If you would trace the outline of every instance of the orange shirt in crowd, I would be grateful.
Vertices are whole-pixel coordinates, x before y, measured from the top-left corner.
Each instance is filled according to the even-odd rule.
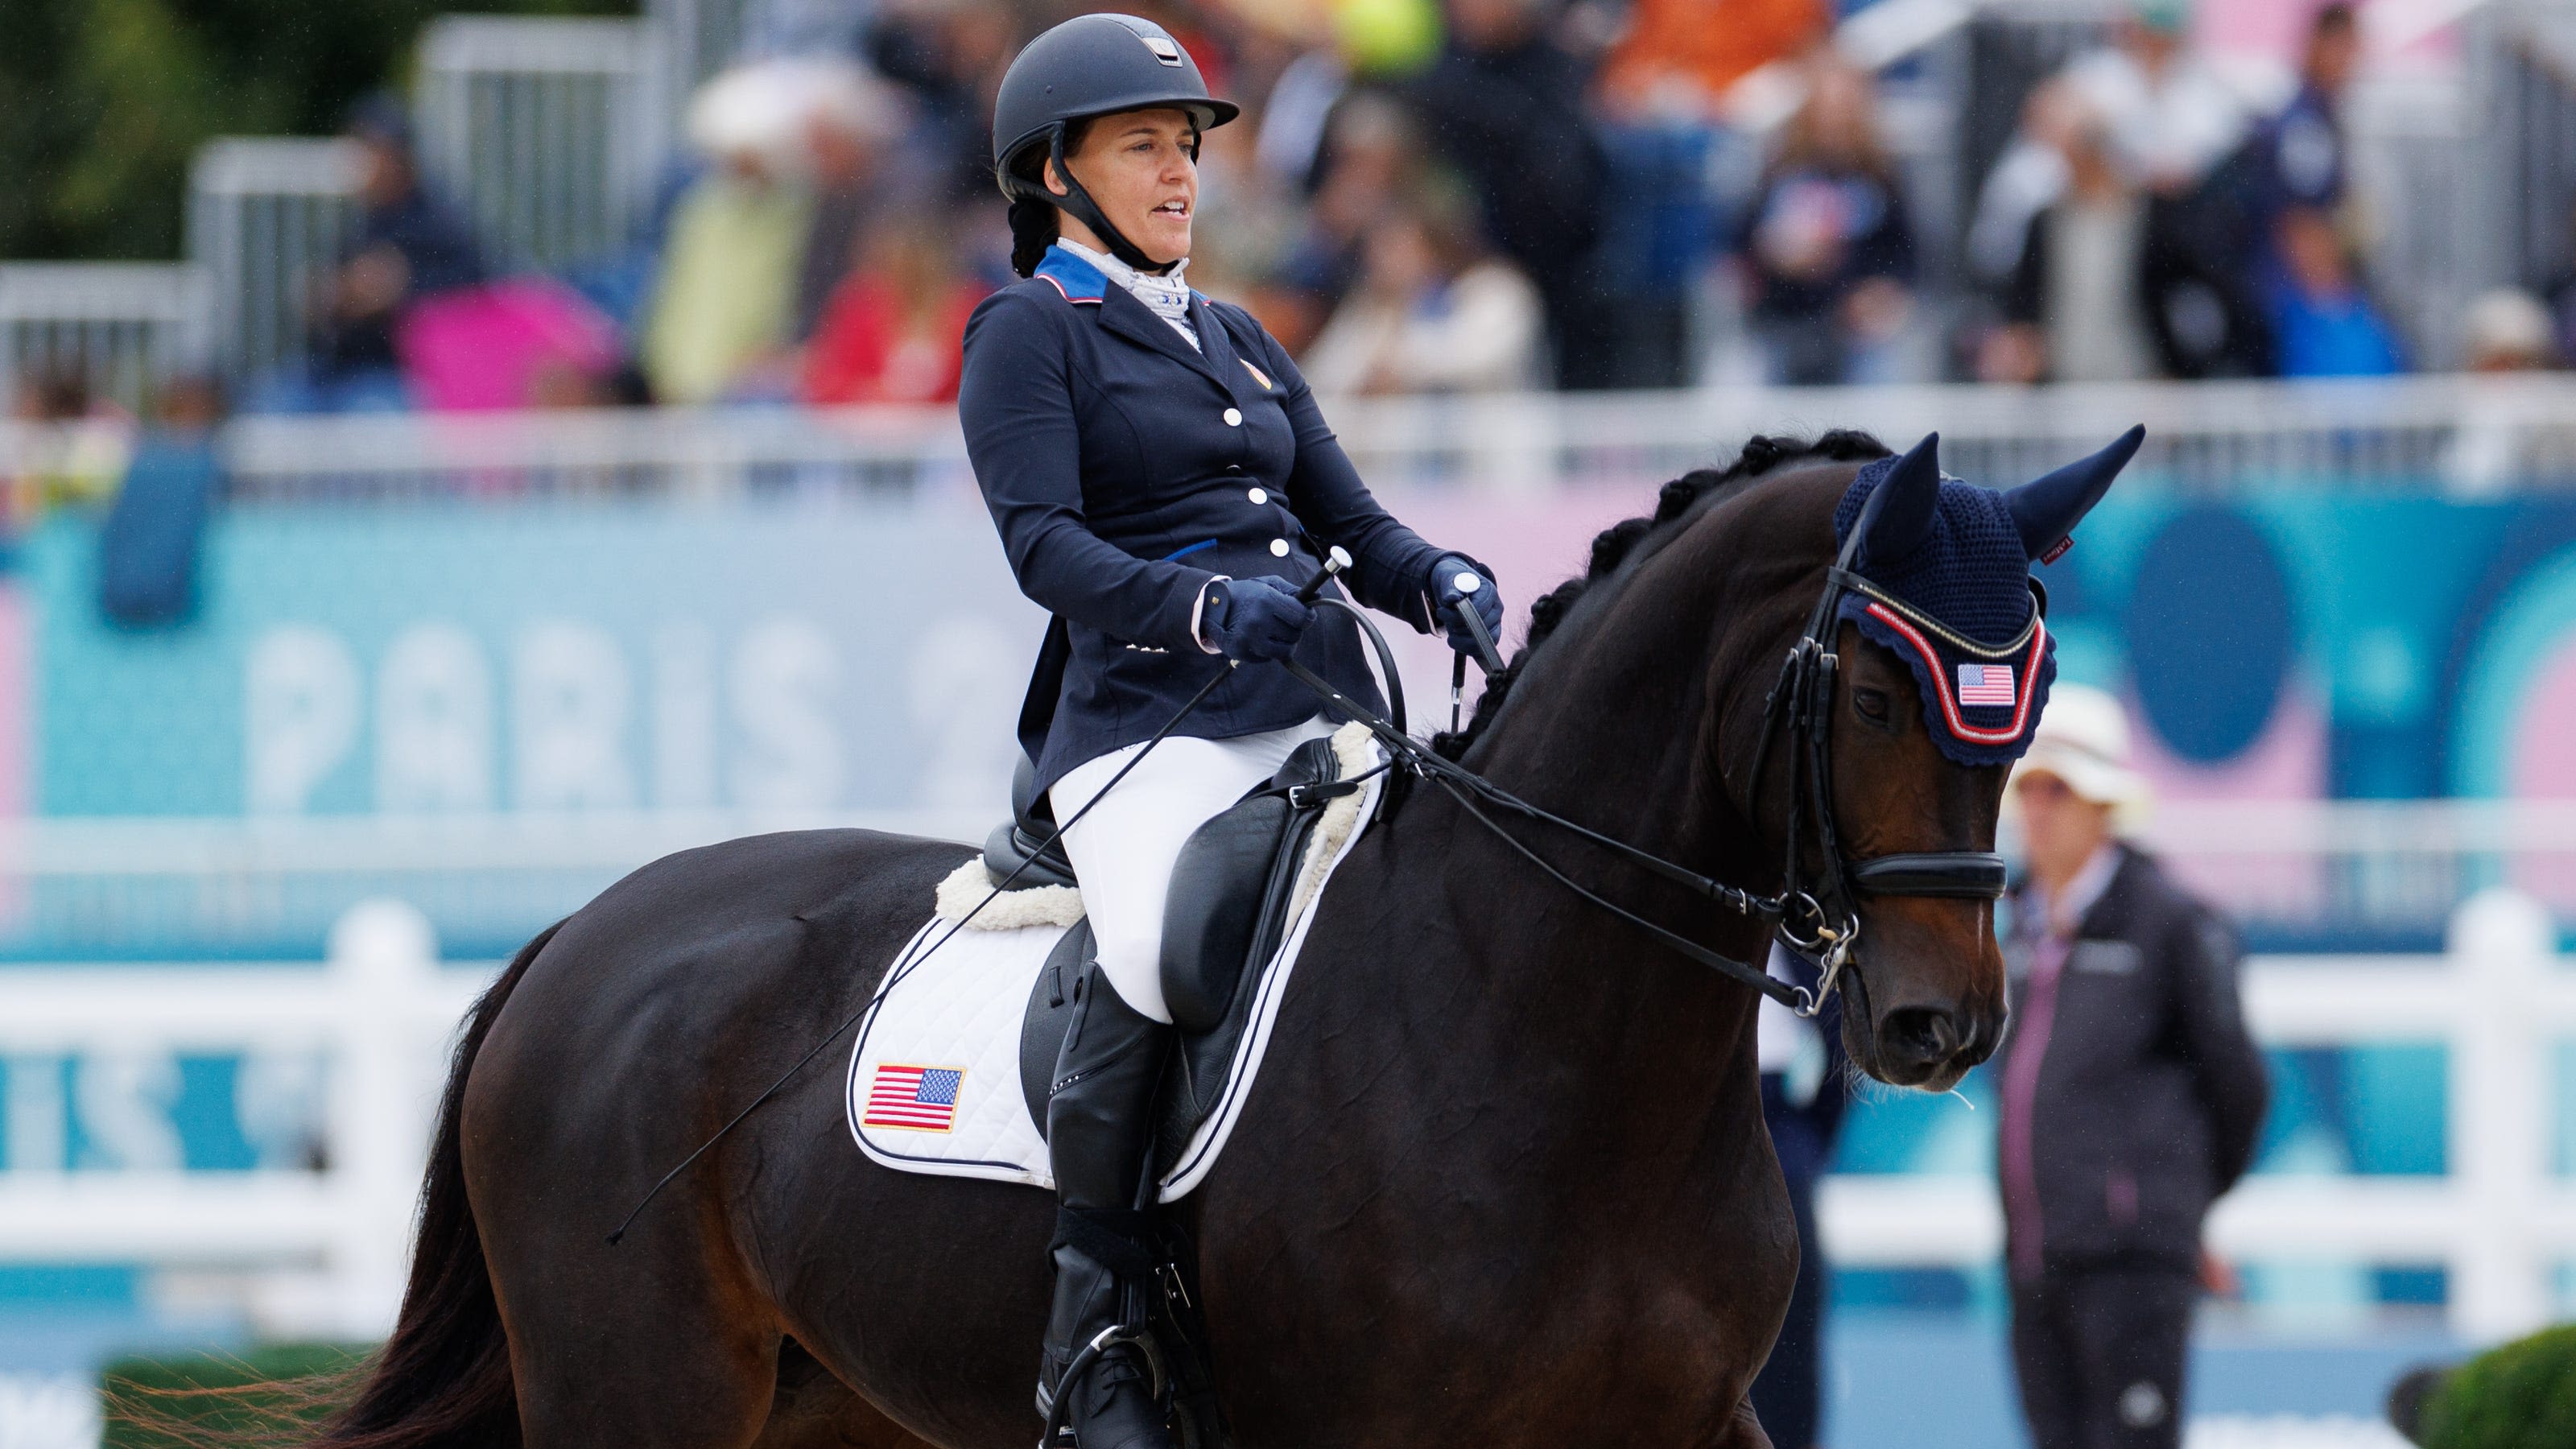
[[[814,404],[954,402],[959,390],[962,334],[967,320],[984,290],[964,281],[950,286],[944,295],[923,305],[901,294],[883,278],[863,273],[849,279],[834,293],[806,353],[803,396]]]
[[[1601,81],[1604,95],[1619,106],[1654,109],[1658,97],[1680,87],[1699,105],[1712,108],[1741,77],[1766,64],[1800,55],[1825,33],[1832,13],[1823,0],[1635,0],[1631,29],[1610,56]]]

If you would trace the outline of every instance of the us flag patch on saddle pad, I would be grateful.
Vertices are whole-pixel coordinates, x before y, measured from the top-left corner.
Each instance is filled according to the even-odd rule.
[[[861,1125],[943,1133],[952,1131],[964,1070],[887,1063],[877,1066]]]
[[[1956,668],[1958,702],[1963,706],[1988,706],[2013,707],[2017,701],[2013,667],[2007,663],[1961,663]]]

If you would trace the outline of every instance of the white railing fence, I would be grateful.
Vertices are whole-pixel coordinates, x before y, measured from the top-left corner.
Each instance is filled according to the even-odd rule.
[[[2531,1330],[2548,1321],[2557,1266],[2576,1255],[2576,1185],[2551,1174],[2550,1132],[2557,1113],[2576,1109],[2553,1091],[2547,1053],[2576,1030],[2576,978],[2558,958],[2556,924],[2531,898],[2501,887],[2475,896],[2457,912],[2444,956],[2259,958],[2249,966],[2244,989],[2250,1026],[2265,1045],[2306,1048],[2381,1041],[2438,1041],[2447,1047],[2447,1176],[2257,1176],[2221,1202],[2209,1227],[2213,1250],[2233,1259],[2338,1260],[2447,1267],[2449,1324],[2464,1340],[2489,1342]],[[1996,1261],[2003,1224],[1993,1185],[1986,1178],[1842,1177],[1828,1180],[1819,1203],[1827,1251],[1836,1264],[1981,1267]]]
[[[191,170],[187,225],[187,254],[211,279],[210,320],[217,360],[234,377],[254,377],[304,358],[314,295],[354,224],[358,163],[353,146],[345,141],[280,138],[223,138],[201,148]]]
[[[2302,483],[2365,490],[2437,490],[2467,496],[2576,485],[2576,378],[2431,375],[2374,380],[2133,384],[2044,388],[1944,385],[1796,389],[1719,387],[1654,393],[1336,400],[1330,409],[1337,431],[1371,485],[1528,494],[1559,487],[1646,486],[1727,460],[1755,432],[1812,436],[1830,428],[1863,428],[1899,445],[1939,430],[1946,468],[1993,485],[2026,481],[2144,423],[2149,438],[2131,476],[2216,494]],[[813,411],[784,409],[635,410],[239,419],[225,433],[224,451],[237,498],[266,500],[595,495],[721,497],[816,489],[882,498],[928,482],[969,480],[953,409],[877,408]]]
[[[0,264],[0,396],[14,397],[24,380],[70,374],[79,377],[92,397],[111,400],[132,413],[145,408],[156,385],[177,372],[206,366],[211,292],[205,272],[186,264],[136,263],[15,263]]]
[[[453,1029],[492,971],[490,964],[440,966],[428,922],[412,907],[381,899],[352,908],[333,932],[325,966],[19,968],[0,973],[0,1054],[8,1063],[8,1171],[0,1174],[0,1262],[120,1261],[235,1275],[254,1324],[270,1332],[381,1333],[399,1299],[412,1210]],[[2458,913],[2447,955],[2427,958],[2258,958],[2245,982],[2251,1023],[2267,1045],[2302,1047],[2434,1038],[2448,1045],[2449,1176],[2437,1178],[2259,1176],[2222,1203],[2211,1228],[2215,1248],[2232,1257],[2447,1265],[2451,1322],[2466,1339],[2493,1340],[2543,1320],[2555,1264],[2576,1252],[2576,1188],[2550,1174],[2552,1102],[2545,1052],[2576,1031],[2576,977],[2557,960],[2554,923],[2531,899],[2501,889],[2476,897]],[[173,1135],[148,1096],[144,1064],[180,1051],[321,1057],[320,1171],[179,1172]],[[1983,1179],[1836,1177],[1822,1199],[1827,1250],[1838,1264],[1978,1267],[1994,1261],[2002,1232],[1992,1190]],[[66,1080],[88,1140],[116,1161],[70,1170]]]
[[[648,21],[449,15],[432,22],[421,40],[417,110],[422,165],[473,220],[494,264],[509,267],[555,267],[597,260],[625,245],[669,151],[673,110],[661,31]]]

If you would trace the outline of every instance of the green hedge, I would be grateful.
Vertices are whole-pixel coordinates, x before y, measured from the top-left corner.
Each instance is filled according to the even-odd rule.
[[[370,1347],[358,1345],[302,1343],[264,1345],[237,1355],[194,1355],[176,1358],[128,1358],[111,1363],[102,1373],[102,1394],[108,1420],[102,1449],[193,1449],[316,1422],[341,1403]]]
[[[2565,1449],[2576,1444],[2576,1323],[2551,1329],[2492,1350],[2450,1373],[2424,1404],[2418,1441],[2428,1449]]]

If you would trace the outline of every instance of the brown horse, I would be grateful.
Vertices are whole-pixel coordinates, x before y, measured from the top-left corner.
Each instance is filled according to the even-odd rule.
[[[1220,1164],[1176,1210],[1197,1240],[1216,1380],[1244,1449],[1765,1445],[1745,1395],[1783,1316],[1799,1245],[1756,1097],[1755,995],[1552,885],[1441,792],[1422,789],[1356,845],[1322,900],[1260,1079]],[[864,1002],[967,847],[851,830],[760,836],[648,865],[524,948],[473,1014],[445,1098],[406,1305],[356,1405],[318,1441],[333,1446],[914,1446],[1025,1449],[1039,1428],[1031,1403],[1055,1204],[1027,1187],[898,1174],[865,1160],[848,1138],[838,1072],[819,1065],[684,1176],[615,1248],[602,1241],[647,1187]],[[1782,877],[1791,787],[1777,768],[1747,797],[1769,687],[1826,581],[1838,506],[1876,442],[1840,433],[1808,446],[1757,439],[1735,466],[1667,484],[1658,511],[1598,539],[1590,573],[1535,606],[1531,642],[1483,704],[1464,762],[1534,804],[1725,881],[1770,891]],[[1944,1089],[1995,1048],[2004,1020],[2002,965],[1985,900],[1866,897],[1844,1036],[1854,1061],[1884,1081]],[[1934,741],[1910,664],[1844,623],[1830,727],[1833,814],[1853,856],[1991,849],[2005,768],[1955,764]],[[1558,866],[1659,925],[1758,963],[1766,928],[1572,839],[1531,837]]]

